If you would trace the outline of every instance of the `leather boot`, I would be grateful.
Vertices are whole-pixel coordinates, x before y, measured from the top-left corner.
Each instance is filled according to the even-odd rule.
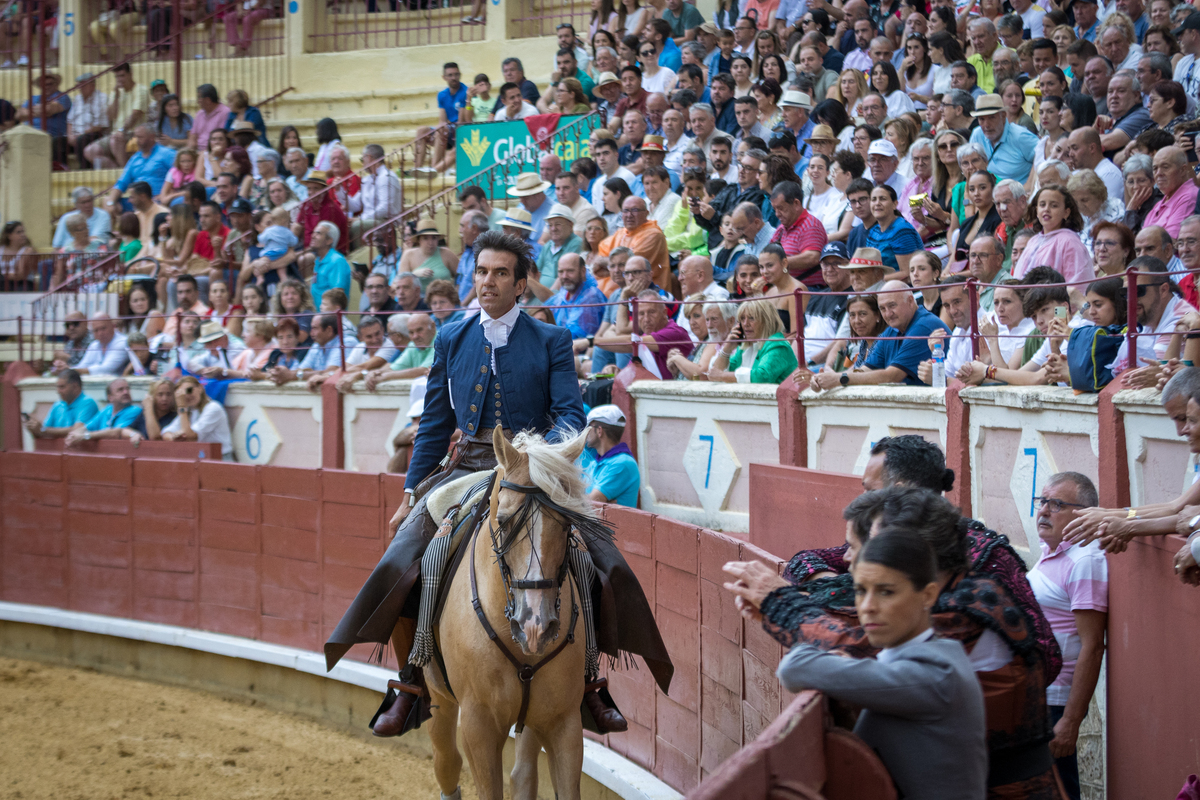
[[[608,684],[606,677],[599,680],[585,685],[584,701],[596,724],[602,733],[620,733],[628,730],[628,724],[626,720],[615,706],[609,706],[600,692],[601,689],[606,689]]]
[[[380,737],[395,737],[417,727],[431,716],[428,706],[427,694],[421,669],[414,669],[408,681],[402,680],[388,680],[388,690],[395,690],[396,698],[385,710],[382,706],[372,724],[373,735]],[[405,677],[402,672],[401,678]]]

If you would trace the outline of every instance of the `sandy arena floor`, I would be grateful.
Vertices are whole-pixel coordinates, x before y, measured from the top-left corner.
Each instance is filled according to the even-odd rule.
[[[368,741],[313,721],[200,692],[76,669],[0,657],[0,799],[119,800],[126,798],[287,798],[293,800],[316,798],[435,800],[439,796],[430,759],[405,753],[396,743]],[[476,796],[464,764],[464,796]]]

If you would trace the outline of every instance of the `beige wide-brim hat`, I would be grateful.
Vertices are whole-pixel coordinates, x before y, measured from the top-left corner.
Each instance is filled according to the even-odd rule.
[[[975,118],[992,115],[1004,112],[1003,99],[997,94],[986,94],[979,97],[975,105],[975,109],[970,115]]]
[[[213,321],[203,323],[197,342],[203,344],[217,340],[227,335],[227,331],[223,328],[219,322]]]
[[[502,227],[506,227],[517,228],[529,232],[533,232],[532,217],[530,212],[523,208],[508,209],[506,217],[501,224]]]
[[[430,217],[423,217],[418,220],[417,227],[416,236],[430,235],[439,236],[443,235],[437,227],[435,221]]]
[[[541,180],[540,176],[536,173],[522,173],[518,178],[516,184],[508,190],[509,197],[521,197],[530,196],[544,192],[552,186],[549,182]]]
[[[833,142],[835,143],[840,141],[834,134],[830,126],[826,125],[818,125],[813,128],[812,136],[805,139],[805,142],[811,144],[823,142]]]
[[[880,250],[876,248],[864,247],[857,248],[848,264],[842,266],[842,269],[881,269],[885,268]]]

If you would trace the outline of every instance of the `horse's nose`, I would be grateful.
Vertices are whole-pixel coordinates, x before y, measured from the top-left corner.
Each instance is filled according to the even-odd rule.
[[[524,623],[522,627],[527,648],[539,655],[544,648],[543,638],[544,628],[540,615],[531,615]]]

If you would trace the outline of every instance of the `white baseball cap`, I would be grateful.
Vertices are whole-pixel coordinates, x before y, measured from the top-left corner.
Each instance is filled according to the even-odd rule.
[[[618,427],[622,427],[626,425],[626,419],[620,408],[614,404],[607,404],[592,408],[586,417],[589,424],[595,422]]]
[[[881,155],[892,158],[898,158],[898,153],[893,143],[885,139],[880,139],[871,142],[868,151],[868,155]]]

